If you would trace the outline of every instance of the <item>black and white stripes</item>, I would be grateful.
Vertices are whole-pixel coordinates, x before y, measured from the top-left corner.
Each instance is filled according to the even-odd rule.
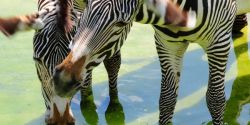
[[[236,15],[236,2],[232,0],[193,0],[195,1],[187,0],[175,0],[174,2],[178,3],[185,10],[193,9],[197,14],[197,23],[195,27],[190,29],[190,28],[177,27],[164,25],[157,25],[157,18],[154,18],[154,14],[146,13],[148,18],[140,15],[140,11],[143,15],[146,8],[140,10],[139,14],[137,16],[137,21],[145,23],[154,23],[155,35],[156,45],[162,70],[162,76],[161,93],[159,103],[160,117],[159,123],[164,125],[171,122],[177,98],[178,93],[178,86],[179,80],[183,57],[185,51],[188,46],[188,42],[195,42],[202,46],[202,47],[207,54],[209,66],[209,78],[207,94],[207,104],[213,120],[214,125],[223,125],[223,116],[225,105],[224,83],[226,66],[230,47],[231,35],[232,26]]]
[[[74,26],[72,31],[65,33],[64,29],[58,25],[57,20],[58,16],[57,11],[58,8],[48,14],[46,18],[43,22],[44,22],[44,28],[41,29],[36,31],[34,36],[33,43],[34,54],[33,57],[36,63],[35,63],[39,80],[41,81],[41,85],[42,93],[45,103],[47,109],[46,114],[46,121],[50,118],[51,118],[53,114],[52,113],[53,103],[58,103],[53,100],[53,96],[55,95],[51,81],[55,66],[62,62],[63,60],[67,55],[70,50],[68,47],[69,43],[72,39],[75,33],[76,29],[76,25],[78,21],[77,13],[82,13],[83,9],[83,8],[79,3],[83,2],[80,0],[74,0],[74,9],[72,9],[71,14],[71,18],[74,22]],[[38,11],[40,11],[44,8],[45,8],[51,4],[54,4],[55,1],[51,0],[38,0]],[[72,7],[72,3],[68,3],[71,7]]]
[[[236,5],[236,1],[232,0],[173,0],[170,6],[166,6],[166,10],[164,10],[164,14],[171,14],[171,11],[178,11],[177,14],[184,14],[183,17],[187,17],[194,14],[185,13],[188,11],[195,12],[195,20],[188,20],[188,18],[182,21],[177,26],[162,19],[161,9],[159,10],[160,16],[156,12],[149,9],[147,5],[143,5],[145,0],[89,0],[89,3],[86,8],[80,22],[80,26],[73,41],[71,54],[72,58],[68,56],[66,63],[61,63],[57,68],[57,73],[54,78],[58,79],[54,82],[62,82],[65,74],[73,76],[64,81],[64,84],[72,83],[76,78],[74,73],[68,71],[68,69],[76,69],[80,67],[74,66],[74,64],[79,64],[85,68],[81,71],[75,70],[79,73],[85,75],[85,79],[89,79],[92,69],[106,59],[112,59],[109,61],[115,65],[104,65],[109,68],[110,66],[112,74],[116,74],[118,72],[113,69],[119,69],[120,62],[119,64],[120,56],[119,51],[131,28],[133,20],[147,24],[152,24],[155,31],[155,41],[161,67],[162,74],[161,87],[161,92],[159,102],[159,108],[160,112],[159,119],[159,124],[165,125],[171,123],[177,99],[179,79],[181,74],[182,61],[185,52],[190,42],[198,43],[204,50],[207,54],[209,66],[209,78],[207,94],[207,103],[214,125],[223,125],[223,116],[225,105],[224,82],[225,72],[230,46],[232,26],[237,12]],[[58,85],[55,89],[59,92],[70,93],[70,91],[60,91],[65,87]],[[116,84],[110,84],[111,89],[116,90]],[[78,86],[87,87],[91,84],[85,84],[83,83]],[[188,26],[189,22],[193,27],[182,27],[184,26]],[[117,62],[113,62],[113,57],[116,57]],[[177,9],[181,7],[183,13]],[[116,78],[118,76],[112,75],[114,76],[111,80]],[[71,64],[67,68],[67,63]]]

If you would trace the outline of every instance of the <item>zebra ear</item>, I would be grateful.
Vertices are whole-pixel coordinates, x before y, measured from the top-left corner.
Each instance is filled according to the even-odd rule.
[[[195,27],[196,21],[196,14],[195,12],[190,10],[191,11],[183,11],[179,6],[175,4],[170,0],[145,0],[146,3],[148,7],[148,9],[152,10],[154,12],[158,15],[163,18],[165,24],[170,24],[178,26],[185,26],[190,28]]]
[[[23,16],[19,16],[8,18],[0,18],[0,31],[4,33],[6,36],[10,36],[14,34],[18,31],[22,31],[32,29],[39,29],[43,28],[44,25],[42,20],[39,18],[39,14],[35,13],[37,14],[32,14]]]
[[[19,21],[21,20],[16,17],[12,18],[6,19],[3,18],[0,18],[0,31],[4,33],[4,35],[9,36],[13,34],[17,31],[19,22],[21,22]]]

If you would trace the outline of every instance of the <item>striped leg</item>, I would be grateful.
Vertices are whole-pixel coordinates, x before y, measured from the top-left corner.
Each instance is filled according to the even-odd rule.
[[[89,96],[93,96],[92,87],[92,71],[90,71],[87,75],[84,82],[84,85],[81,89],[81,96],[82,100],[89,97]]]
[[[160,35],[156,34],[155,36],[156,40],[156,46],[160,62],[162,73],[161,87],[161,91],[159,103],[160,107],[159,106],[160,113],[159,120],[159,124],[165,125],[171,123],[171,122],[177,99],[178,91],[178,87],[180,75],[180,71],[182,67],[183,56],[185,51],[188,46],[188,42],[166,42]]]
[[[94,99],[92,89],[92,71],[90,71],[85,79],[83,88],[81,90],[81,99],[82,97],[81,104],[81,110],[84,117],[88,124],[95,125],[98,123],[98,116],[95,110],[96,110],[96,107],[94,103]],[[120,101],[116,99],[118,99],[117,80],[119,70],[121,62],[121,58],[120,51],[118,51],[118,52],[111,57],[112,58],[106,59],[104,60],[104,64],[108,74],[109,80],[109,93],[111,101],[112,102]]]
[[[104,60],[104,64],[108,74],[109,80],[109,93],[111,101],[115,101],[118,97],[117,82],[118,73],[120,68],[121,62],[121,55],[119,50],[116,54],[114,54],[111,58],[107,59]]]
[[[227,65],[228,56],[230,48],[230,33],[224,36],[227,36],[225,37],[220,37],[219,41],[215,43],[211,46],[208,48],[207,53],[209,65],[209,78],[208,89],[206,95],[207,105],[208,107],[213,120],[213,124],[216,125],[223,125],[223,118],[225,106],[225,94],[224,90],[225,86],[224,85],[225,79],[226,63]]]
[[[86,121],[89,125],[97,125],[98,123],[98,115],[96,111],[96,106],[94,102],[94,98],[92,90],[92,71],[90,71],[88,75],[87,75],[85,80],[84,82],[84,86],[81,90],[81,103],[80,105],[82,114],[84,117]]]

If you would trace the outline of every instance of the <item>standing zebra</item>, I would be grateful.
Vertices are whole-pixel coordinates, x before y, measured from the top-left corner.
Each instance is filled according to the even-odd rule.
[[[209,66],[209,78],[207,94],[207,105],[211,115],[214,125],[223,125],[223,116],[225,105],[224,80],[225,76],[225,72],[230,46],[232,26],[236,15],[237,14],[249,12],[249,3],[247,8],[243,8],[240,3],[237,11],[236,0],[172,0],[176,3],[184,10],[193,9],[197,14],[197,22],[194,28],[179,27],[170,25],[164,25],[169,23],[162,24],[160,18],[150,11],[143,4],[143,0],[89,0],[76,35],[73,40],[72,50],[63,62],[55,68],[54,83],[57,94],[66,98],[70,98],[76,89],[87,85],[82,82],[86,78],[93,68],[106,58],[108,58],[119,51],[132,25],[133,20],[135,19],[139,22],[144,23],[153,24],[155,32],[155,40],[156,44],[162,71],[161,90],[159,105],[160,114],[159,119],[159,124],[166,124],[171,123],[171,121],[176,103],[180,72],[182,65],[183,55],[190,42],[195,42],[202,46],[204,50],[207,54]],[[168,14],[165,10],[172,11],[170,4],[166,4],[165,9],[159,8],[161,13]],[[85,75],[84,79],[82,79],[81,75]]]

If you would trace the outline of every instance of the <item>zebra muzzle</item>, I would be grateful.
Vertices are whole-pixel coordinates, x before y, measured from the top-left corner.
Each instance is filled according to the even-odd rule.
[[[46,120],[46,125],[75,125],[75,119],[74,119],[72,114],[70,110],[70,106],[69,103],[67,103],[65,108],[66,108],[63,114],[61,114],[59,109],[58,109],[56,104],[54,102],[53,107],[53,113],[49,120],[47,122]]]

